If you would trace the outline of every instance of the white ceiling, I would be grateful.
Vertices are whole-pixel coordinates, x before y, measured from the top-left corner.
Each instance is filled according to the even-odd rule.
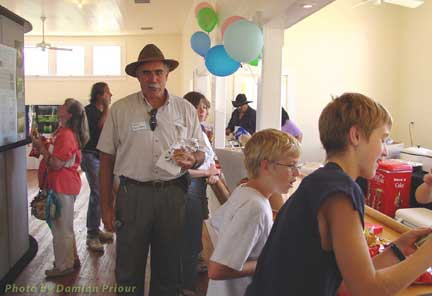
[[[151,0],[151,4],[135,4],[133,0],[0,0],[0,4],[28,21],[32,24],[33,30],[27,35],[42,35],[42,29],[40,17],[44,14],[47,18],[45,25],[45,34],[50,35],[113,35],[136,34],[177,34],[181,32],[194,0]],[[143,31],[140,27],[153,27],[153,31]],[[81,8],[78,3],[82,3]]]

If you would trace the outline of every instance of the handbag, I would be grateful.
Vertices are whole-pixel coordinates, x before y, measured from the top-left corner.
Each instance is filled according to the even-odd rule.
[[[59,217],[61,213],[61,206],[58,200],[54,191],[48,189],[48,184],[47,172],[48,168],[45,168],[42,177],[42,188],[40,188],[38,193],[33,199],[30,204],[31,210],[31,214],[37,218],[37,219],[46,221],[51,229],[52,221]]]
[[[40,189],[38,193],[33,199],[30,204],[31,210],[31,214],[35,217],[40,220],[46,220],[46,210],[47,192],[44,190]]]

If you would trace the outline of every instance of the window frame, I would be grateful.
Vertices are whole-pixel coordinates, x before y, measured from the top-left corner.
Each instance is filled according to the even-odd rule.
[[[48,53],[48,75],[25,75],[26,79],[33,80],[106,80],[123,80],[127,79],[127,75],[123,70],[126,65],[126,48],[125,41],[98,41],[94,42],[82,41],[69,41],[62,41],[50,42],[52,46],[59,47],[78,46],[82,46],[84,49],[84,75],[56,75],[56,51],[47,49]],[[93,75],[93,46],[120,46],[120,67],[121,75]],[[26,46],[36,46],[37,42],[36,41],[26,42]]]

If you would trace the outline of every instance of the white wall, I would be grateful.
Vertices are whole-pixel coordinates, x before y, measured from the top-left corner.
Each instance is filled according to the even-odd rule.
[[[303,141],[303,158],[307,161],[323,161],[324,153],[319,139],[318,120],[321,110],[330,100],[332,95],[339,95],[344,92],[361,92],[383,103],[395,117],[397,128],[399,119],[398,114],[402,88],[400,57],[403,55],[401,51],[401,16],[404,10],[395,6],[381,5],[383,6],[366,5],[353,9],[351,2],[344,0],[338,0],[285,31],[283,74],[288,74],[289,81],[288,86],[290,94],[287,105],[289,114],[302,130],[304,134]],[[400,138],[399,133],[393,132],[392,136],[396,139]]]
[[[395,133],[399,139],[409,145],[410,141],[409,136],[408,125],[410,121],[414,121],[413,132],[413,141],[415,145],[422,145],[432,150],[431,124],[430,120],[432,112],[432,59],[431,55],[432,51],[432,22],[430,21],[432,13],[432,1],[426,1],[420,8],[406,11],[402,20],[401,33],[401,54],[400,58],[401,66],[400,72],[401,76],[401,86],[400,99],[395,117],[397,121],[395,128]]]
[[[123,65],[122,73],[126,76],[120,78],[98,77],[92,77],[80,79],[76,78],[70,79],[34,79],[27,77],[25,86],[26,96],[26,104],[61,104],[68,97],[72,97],[77,99],[84,103],[88,102],[91,85],[98,81],[104,81],[108,83],[113,95],[112,100],[115,101],[129,94],[139,90],[139,85],[136,79],[125,74]],[[126,52],[126,64],[136,61],[139,53],[144,46],[148,43],[154,43],[161,49],[166,58],[171,58],[180,61],[180,66],[173,72],[169,75],[167,86],[168,90],[174,94],[181,95],[182,74],[181,73],[183,65],[182,58],[181,35],[146,35],[144,36],[132,35],[130,36],[115,36],[93,37],[55,37],[49,36],[47,41],[55,43],[56,40],[65,41],[69,43],[78,42],[92,43],[113,41],[124,43]],[[25,42],[40,41],[40,37],[26,36]]]

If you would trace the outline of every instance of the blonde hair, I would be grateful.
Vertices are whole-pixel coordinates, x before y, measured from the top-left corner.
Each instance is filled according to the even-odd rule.
[[[319,126],[320,138],[323,146],[326,151],[328,157],[336,153],[345,151],[348,145],[348,137],[349,131],[352,126],[357,126],[368,140],[374,129],[386,123],[391,129],[392,123],[392,117],[385,107],[366,96],[358,93],[345,93],[340,96],[333,99],[322,111],[319,120]]]
[[[89,140],[89,130],[87,118],[83,105],[78,101],[72,98],[68,98],[64,101],[67,107],[67,112],[71,114],[71,118],[67,121],[65,125],[73,131],[77,140],[81,149],[82,149]]]
[[[270,162],[274,162],[281,158],[284,155],[295,157],[300,157],[301,149],[299,142],[292,136],[284,132],[274,129],[265,129],[254,134],[247,143],[244,149],[245,160],[244,161],[249,178],[253,178],[258,177],[261,161],[266,160]]]

